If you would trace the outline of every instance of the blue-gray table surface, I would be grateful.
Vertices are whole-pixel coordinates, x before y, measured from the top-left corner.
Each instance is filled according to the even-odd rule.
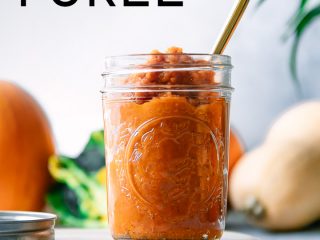
[[[305,229],[300,231],[290,232],[283,232],[277,233],[265,231],[261,229],[252,226],[247,223],[243,215],[233,213],[229,213],[227,219],[227,225],[226,229],[232,231],[244,233],[251,235],[261,240],[320,240],[320,222],[318,222],[309,227]]]
[[[292,232],[274,233],[265,231],[248,224],[245,219],[243,215],[233,213],[229,213],[227,219],[227,224],[226,231],[222,239],[223,240],[320,240],[320,222],[317,223],[305,229],[300,231]],[[108,230],[106,229],[62,229],[58,227],[56,229],[56,240],[111,240],[112,238]]]

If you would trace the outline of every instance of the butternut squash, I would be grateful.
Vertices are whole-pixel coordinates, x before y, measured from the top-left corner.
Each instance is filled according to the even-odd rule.
[[[272,230],[290,230],[299,229],[312,223],[320,218],[320,102],[308,102],[293,108],[286,113],[276,121],[267,136],[265,141],[261,146],[245,155],[236,166],[230,180],[230,197],[232,205],[235,209],[246,212],[250,221],[259,226]]]
[[[35,100],[25,91],[19,87],[9,82],[0,81],[0,210],[12,210],[39,211],[43,208],[45,201],[45,195],[51,182],[51,179],[48,170],[48,157],[54,153],[54,147],[52,134],[47,119],[42,110]]]

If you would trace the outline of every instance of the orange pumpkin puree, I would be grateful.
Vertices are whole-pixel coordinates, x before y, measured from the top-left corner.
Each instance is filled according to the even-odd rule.
[[[229,102],[215,93],[207,91],[199,93],[181,92],[173,92],[157,93],[135,93],[130,101],[104,99],[106,134],[106,146],[108,174],[108,208],[109,222],[113,237],[117,239],[219,239],[222,233],[225,209],[225,182],[227,166],[225,160],[228,127],[227,123]],[[201,84],[214,84],[214,71],[182,71],[176,71],[133,74],[127,78],[126,82],[144,85]],[[184,55],[155,55],[145,65],[161,65],[183,63],[198,64],[198,61]],[[170,48],[167,53],[183,53],[180,48]]]

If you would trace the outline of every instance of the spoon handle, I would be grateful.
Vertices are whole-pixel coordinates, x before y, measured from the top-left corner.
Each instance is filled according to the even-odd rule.
[[[221,32],[212,50],[213,54],[221,54],[223,53],[237,26],[249,2],[249,0],[237,0],[226,22],[224,27]]]

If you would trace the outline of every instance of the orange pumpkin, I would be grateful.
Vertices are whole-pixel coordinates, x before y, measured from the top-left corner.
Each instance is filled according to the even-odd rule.
[[[19,87],[11,83],[4,81],[0,81],[0,210],[12,210],[39,211],[44,207],[45,201],[45,195],[52,181],[48,171],[48,159],[50,155],[54,154],[54,148],[53,139],[50,127],[45,114],[35,100],[25,91]]]
[[[229,176],[233,175],[232,174],[233,169],[236,164],[245,151],[240,139],[236,133],[234,129],[231,129],[230,134],[230,140],[229,159]]]

